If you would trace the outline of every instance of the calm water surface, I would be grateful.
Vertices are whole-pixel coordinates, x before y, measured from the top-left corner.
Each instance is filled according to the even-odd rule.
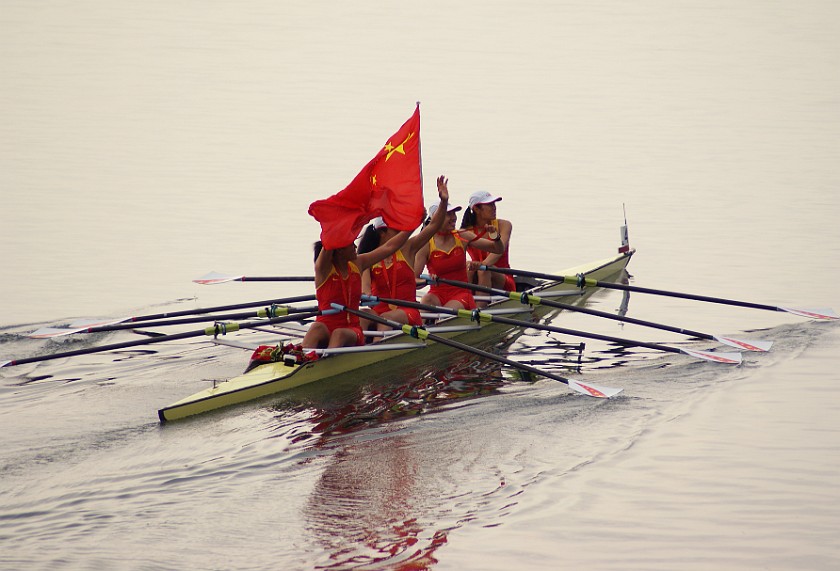
[[[481,188],[504,197],[498,213],[514,222],[513,266],[550,272],[614,253],[625,204],[634,246],[630,283],[785,306],[840,307],[836,284],[840,276],[840,162],[840,7],[832,2],[518,2],[429,2],[399,9],[365,1],[350,6],[164,2],[11,2],[0,13],[0,190],[4,223],[0,227],[0,360],[138,338],[127,331],[46,342],[25,338],[32,329],[85,317],[132,315],[310,293],[307,284],[194,285],[191,280],[210,271],[256,275],[308,275],[318,226],[305,212],[309,203],[342,189],[421,100],[424,179],[430,204],[436,195],[428,182],[445,172],[455,203]],[[775,349],[733,368],[587,342],[581,369],[568,368],[566,338],[529,332],[510,343],[509,356],[625,391],[610,402],[579,398],[551,380],[531,383],[465,356],[333,394],[313,390],[161,427],[154,411],[215,381],[239,374],[248,355],[238,350],[188,340],[0,370],[0,567],[10,569],[511,569],[836,569],[840,564],[840,526],[837,324],[811,322],[789,315],[612,291],[593,296],[590,306],[701,331],[773,339]],[[563,315],[559,325],[706,350],[715,345],[582,315]]]

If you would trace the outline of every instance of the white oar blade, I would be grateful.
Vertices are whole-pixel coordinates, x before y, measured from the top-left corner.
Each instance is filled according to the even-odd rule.
[[[85,329],[86,328],[65,328],[45,327],[37,330],[29,334],[28,337],[41,339],[58,337],[76,333]]]
[[[698,351],[687,349],[680,349],[682,353],[692,356],[696,358],[710,361],[725,364],[740,364],[742,361],[742,357],[740,353],[732,353],[714,352]]]
[[[620,393],[624,389],[617,388],[598,386],[569,379],[567,383],[570,389],[585,395],[597,398],[609,398]]]
[[[723,344],[739,349],[748,351],[763,352],[769,351],[773,343],[772,341],[756,340],[746,340],[722,336],[713,336],[717,341]]]
[[[4,360],[6,361],[0,361],[0,368],[2,368],[11,363],[13,361],[9,360]]]
[[[72,322],[68,328],[48,327],[40,328],[27,336],[31,338],[50,338],[68,335],[87,330],[91,328],[118,324],[130,319],[128,316],[122,318],[98,319],[88,318],[82,319]]]
[[[840,316],[832,308],[788,308],[782,307],[781,309],[787,312],[804,317],[821,320],[835,320],[840,319]]]
[[[216,272],[211,272],[202,277],[192,280],[195,283],[206,285],[212,285],[241,280],[245,275],[235,276],[226,275]]]
[[[86,318],[74,321],[70,325],[71,328],[85,329],[89,328],[113,325],[122,323],[132,318],[129,317],[124,317],[120,318],[110,318],[106,319],[96,318]]]

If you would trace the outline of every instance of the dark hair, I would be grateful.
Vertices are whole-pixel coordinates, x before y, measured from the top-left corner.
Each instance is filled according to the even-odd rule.
[[[472,208],[473,207],[468,207],[464,212],[461,223],[460,228],[470,228],[475,226],[476,222],[476,216]]]
[[[385,231],[385,227],[377,231],[372,224],[367,226],[360,240],[357,253],[362,254],[375,250],[380,245],[382,233]]]
[[[313,243],[314,257],[314,262],[318,260],[317,259],[319,255],[323,248],[323,244],[320,240]]]

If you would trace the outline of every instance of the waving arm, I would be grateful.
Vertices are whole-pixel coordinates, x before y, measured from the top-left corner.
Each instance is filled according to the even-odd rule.
[[[422,228],[418,234],[409,239],[407,244],[409,251],[408,253],[410,258],[414,258],[419,250],[431,239],[434,234],[440,230],[446,220],[448,213],[448,202],[449,198],[448,185],[448,180],[442,175],[437,178],[437,185],[440,202],[436,211],[429,224]]]

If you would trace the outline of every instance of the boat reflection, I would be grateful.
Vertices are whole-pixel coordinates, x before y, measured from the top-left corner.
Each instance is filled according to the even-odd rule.
[[[321,545],[323,552],[313,569],[369,569],[428,570],[437,564],[436,551],[447,543],[449,533],[470,519],[448,519],[441,511],[449,493],[448,484],[423,472],[428,457],[411,438],[411,424],[399,421],[447,410],[473,399],[499,394],[504,386],[514,381],[532,381],[529,377],[468,353],[454,353],[437,362],[405,367],[386,378],[369,378],[360,386],[358,380],[332,384],[329,392],[304,387],[287,397],[297,400],[297,411],[306,410],[308,418],[304,426],[299,425],[289,439],[306,450],[324,452],[316,455],[306,454],[305,462],[327,461],[307,501],[304,515],[307,534]],[[519,330],[483,348],[535,366],[563,374],[575,373],[595,362],[609,357],[584,357],[585,343],[555,340],[539,330]],[[278,421],[288,409],[288,402],[280,406]]]
[[[423,496],[416,477],[420,460],[405,437],[394,436],[372,441],[354,441],[343,446],[331,456],[330,463],[322,473],[306,503],[305,524],[306,533],[323,547],[324,555],[313,566],[317,569],[372,569],[427,570],[437,563],[434,552],[447,541],[447,529],[432,529],[434,520],[424,523]]]
[[[429,569],[436,563],[435,551],[447,542],[448,529],[440,529],[440,517],[429,518],[427,502],[437,503],[440,494],[424,489],[417,476],[421,468],[422,457],[412,446],[410,435],[402,434],[400,424],[389,430],[392,421],[434,412],[451,403],[496,393],[505,381],[499,366],[474,359],[471,355],[461,355],[448,367],[403,383],[378,384],[366,387],[359,396],[339,406],[322,406],[311,409],[309,433],[297,435],[297,442],[305,442],[305,446],[329,451],[329,463],[323,471],[306,503],[306,532],[323,546],[324,556],[313,567],[317,569],[391,569],[419,571]],[[364,433],[365,429],[379,429]]]
[[[361,387],[357,384],[342,391],[336,386],[329,396],[322,393],[318,396],[300,391],[293,396],[304,399],[297,408],[308,408],[311,413],[310,419],[312,426],[308,433],[296,435],[295,441],[311,440],[310,445],[325,446],[330,438],[377,426],[382,423],[432,412],[455,401],[497,393],[505,381],[500,364],[484,361],[469,354],[461,354],[442,369],[425,368],[424,370],[410,369],[388,379],[370,380]]]

